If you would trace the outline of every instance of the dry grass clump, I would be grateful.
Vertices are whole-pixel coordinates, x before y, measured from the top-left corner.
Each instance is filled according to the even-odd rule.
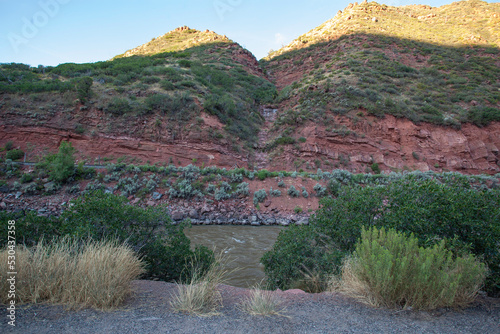
[[[431,248],[418,247],[418,240],[412,236],[408,237],[393,230],[386,232],[383,228],[379,230],[373,228],[367,231],[363,229],[361,241],[357,244],[355,254],[344,263],[342,270],[341,278],[333,278],[330,283],[330,289],[342,292],[372,306],[399,307],[421,309],[433,309],[443,307],[465,307],[473,301],[484,282],[488,269],[472,255],[453,258],[452,253],[444,248],[444,241]]]
[[[272,291],[267,290],[263,290],[261,286],[258,285],[250,290],[250,294],[247,298],[243,300],[239,306],[241,310],[252,315],[256,315],[271,316],[275,315],[280,316],[287,316],[283,314],[285,310],[279,297]]]
[[[16,302],[21,303],[34,303],[47,302],[57,304],[63,304],[71,308],[93,307],[99,309],[108,309],[118,307],[130,293],[130,282],[140,276],[144,271],[142,262],[134,252],[127,246],[118,244],[114,241],[95,241],[89,240],[83,243],[66,238],[49,244],[42,241],[32,248],[18,246],[16,250],[16,266],[18,274],[16,280]],[[8,271],[7,266],[7,250],[1,250],[0,255],[0,289],[8,292],[5,275]],[[7,303],[6,294],[2,294],[1,303]]]
[[[207,272],[203,275],[198,268],[194,268],[191,277],[190,282],[186,284],[177,284],[177,294],[173,296],[170,305],[175,312],[180,312],[187,313],[199,316],[213,316],[219,314],[218,310],[222,307],[222,299],[220,291],[217,289],[218,285],[223,283],[229,271],[225,269],[226,259],[222,252],[216,255],[215,260],[210,266]]]

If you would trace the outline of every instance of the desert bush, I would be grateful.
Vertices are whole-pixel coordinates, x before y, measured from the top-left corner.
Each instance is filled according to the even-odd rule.
[[[19,246],[16,252],[17,278],[18,283],[15,296],[17,303],[45,303],[64,304],[73,308],[92,307],[100,309],[114,308],[120,305],[131,292],[130,285],[131,281],[139,277],[143,271],[143,264],[136,254],[126,245],[121,245],[113,241],[102,241],[98,242],[90,240],[83,242],[73,239],[60,239],[47,243],[41,240],[35,247],[29,248]],[[0,253],[1,262],[0,287],[8,291],[8,283],[6,275],[8,271],[7,264],[8,251],[4,249]],[[7,294],[3,294],[1,299],[2,303],[7,303]]]
[[[218,201],[220,201],[228,199],[232,196],[231,195],[227,193],[224,187],[221,187],[217,189],[214,194],[214,198]]]
[[[277,189],[273,189],[271,186],[269,193],[272,197],[280,197],[281,195],[281,191]]]
[[[286,187],[286,185],[284,181],[282,180],[281,179],[278,183],[278,187],[284,187],[282,188]]]
[[[86,103],[89,98],[91,97],[92,93],[91,86],[92,88],[93,82],[92,78],[87,76],[88,77],[83,77],[78,80],[76,84],[76,85],[77,96],[81,103]]]
[[[105,110],[115,115],[119,116],[132,111],[132,108],[128,99],[116,97],[114,97],[109,103],[106,108]]]
[[[249,196],[249,185],[247,182],[243,182],[239,184],[238,184],[235,191],[235,194],[245,197]]]
[[[234,183],[241,183],[243,180],[243,175],[240,173],[232,173],[230,176],[230,181]]]
[[[265,190],[263,189],[261,189],[254,192],[253,201],[253,202],[256,207],[258,203],[262,203],[267,197],[267,194]]]
[[[326,187],[321,186],[318,182],[313,188],[316,193],[317,197],[322,197],[326,195],[326,191],[327,191]]]
[[[211,184],[208,184],[206,188],[206,192],[210,194],[214,194],[216,190],[217,189],[215,185],[210,183]]]
[[[300,196],[300,192],[292,185],[291,185],[287,192],[289,196],[294,197],[298,197]]]
[[[305,187],[302,187],[302,195],[304,198],[308,198],[309,196],[309,195]]]
[[[86,185],[85,190],[85,192],[90,193],[97,191],[104,191],[106,187],[97,180],[92,181],[94,182],[90,182]],[[79,187],[78,188],[79,190]]]
[[[466,255],[454,258],[451,252],[445,248],[444,240],[427,249],[418,245],[418,239],[412,235],[408,237],[401,233],[391,230],[372,228],[367,230],[363,227],[361,234],[361,240],[357,243],[352,257],[348,259],[344,265],[340,289],[348,294],[374,306],[399,307],[421,309],[433,309],[443,307],[464,307],[472,302],[484,282],[487,270],[485,265],[480,262],[472,255]]]

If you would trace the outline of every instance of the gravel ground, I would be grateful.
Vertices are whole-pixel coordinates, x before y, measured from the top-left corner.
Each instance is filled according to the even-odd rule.
[[[224,302],[221,315],[208,318],[173,313],[168,304],[171,294],[175,292],[175,285],[163,282],[143,281],[134,281],[133,285],[135,293],[122,308],[112,311],[99,311],[87,309],[77,311],[65,310],[63,306],[40,305],[31,305],[18,307],[17,312],[16,327],[12,327],[7,324],[5,306],[0,311],[0,333],[73,333],[246,333],[379,333],[480,333],[484,334],[500,333],[500,300],[482,297],[470,308],[460,311],[441,309],[433,312],[401,311],[371,308],[339,294],[311,294],[288,292],[278,292],[286,308],[285,313],[288,317],[278,316],[269,317],[248,315],[237,307],[238,302],[249,292],[245,289],[226,286],[220,287]]]

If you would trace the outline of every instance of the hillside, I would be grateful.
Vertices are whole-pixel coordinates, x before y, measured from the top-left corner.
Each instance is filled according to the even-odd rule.
[[[245,165],[252,162],[254,148],[263,119],[257,111],[260,105],[272,101],[276,93],[275,87],[265,78],[255,57],[237,44],[212,32],[203,32],[181,27],[112,60],[86,64],[62,64],[56,67],[42,67],[34,68],[21,64],[0,64],[0,85],[1,141],[12,141],[24,149],[36,146],[36,152],[56,148],[62,139],[70,139],[86,161],[92,161],[100,156],[111,158],[126,156],[147,162],[177,162],[185,165],[195,161],[208,165],[213,164],[230,167],[236,164]]]
[[[305,169],[340,167],[360,172],[367,172],[380,167],[384,170],[455,170],[473,173],[482,172],[493,173],[499,171],[500,69],[499,28],[500,6],[479,1],[464,1],[441,7],[417,6],[392,7],[372,2],[350,5],[333,19],[303,35],[261,62],[280,90],[276,105],[279,110],[272,132],[276,135],[268,140],[269,164]],[[473,35],[478,38],[464,38]]]
[[[100,159],[156,163],[197,164],[276,170],[307,170],[343,168],[353,172],[403,171],[408,170],[458,171],[471,174],[499,172],[500,124],[500,4],[474,0],[458,2],[437,8],[421,5],[394,7],[368,2],[351,4],[331,19],[258,62],[250,52],[226,37],[213,32],[180,27],[107,61],[85,64],[62,64],[56,67],[31,67],[21,64],[0,64],[0,144],[10,141],[28,153],[28,161],[47,150],[55,150],[62,140],[70,139],[80,153],[80,159],[91,163]]]

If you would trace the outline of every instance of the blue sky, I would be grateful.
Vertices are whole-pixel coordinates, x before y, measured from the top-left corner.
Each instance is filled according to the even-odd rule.
[[[278,49],[295,38],[335,16],[336,12],[345,8],[352,1],[336,0],[311,0],[305,1],[283,0],[186,0],[182,1],[154,0],[0,0],[0,63],[13,62],[25,63],[33,66],[42,65],[55,65],[68,62],[82,63],[106,60],[129,49],[145,43],[177,27],[186,25],[199,30],[208,29],[227,36],[248,49],[259,59],[266,56],[270,49]],[[396,6],[416,3],[415,1],[399,0],[387,0],[378,2]],[[428,0],[421,3],[439,7],[452,1]]]

